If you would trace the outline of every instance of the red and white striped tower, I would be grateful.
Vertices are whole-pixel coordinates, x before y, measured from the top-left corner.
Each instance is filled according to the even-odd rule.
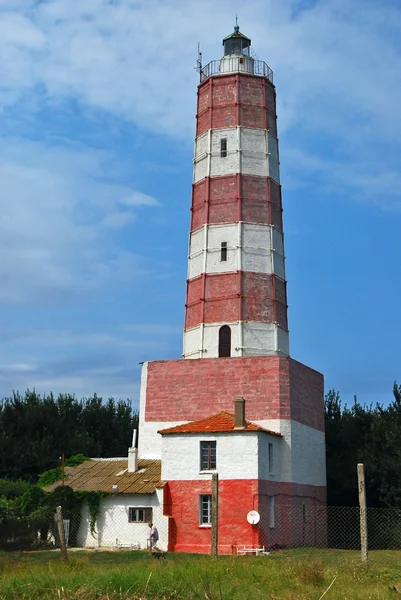
[[[321,374],[290,357],[287,311],[281,195],[276,117],[276,98],[272,72],[267,64],[251,57],[250,41],[236,26],[233,34],[223,40],[224,57],[200,68],[196,133],[183,360],[153,361],[144,363],[141,378],[139,453],[141,458],[157,459],[163,457],[163,479],[167,481],[170,498],[173,547],[188,551],[206,551],[210,546],[209,534],[198,523],[198,495],[210,495],[210,473],[199,472],[199,441],[193,440],[194,426],[202,439],[216,442],[216,468],[219,472],[220,524],[227,527],[227,539],[221,543],[224,552],[232,543],[233,521],[237,523],[241,540],[248,506],[265,510],[267,497],[274,497],[277,503],[325,504],[326,494],[324,414],[324,382]],[[253,454],[248,442],[242,446],[241,457],[234,460],[230,448],[241,439],[225,430],[222,434],[228,445],[211,436],[211,422],[219,412],[232,413],[233,400],[239,397],[246,399],[247,418],[258,426],[277,434],[273,441],[276,467],[267,473],[268,451],[261,444]],[[165,432],[190,421],[196,423],[187,428]],[[201,431],[199,423],[206,421],[205,429]]]
[[[276,96],[272,72],[265,62],[254,59],[250,53],[251,40],[241,33],[237,24],[233,33],[223,40],[224,57],[200,69],[201,80],[198,89],[198,98],[191,222],[183,358],[200,358],[262,356],[289,356],[289,347],[281,195],[276,117]]]

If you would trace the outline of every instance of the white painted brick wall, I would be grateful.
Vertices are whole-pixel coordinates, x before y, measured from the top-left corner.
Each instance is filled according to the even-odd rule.
[[[208,170],[208,160],[207,156],[204,156],[203,158],[196,161],[194,167],[194,183],[201,181],[201,180],[209,175]]]
[[[189,329],[184,332],[184,358],[218,358],[218,335],[220,327],[225,324],[231,326],[231,356],[270,356],[279,354],[282,355],[288,355],[288,332],[280,328],[275,324],[255,322],[234,323],[225,323],[205,324],[203,330],[203,353],[199,352],[201,347],[202,331],[201,326],[196,327]],[[242,325],[242,350],[241,348],[240,325]],[[278,339],[281,345],[278,345]]]
[[[97,533],[95,538],[90,534],[88,509],[85,505],[82,510],[82,516],[78,536],[79,545],[85,547],[110,547],[118,540],[123,544],[137,544],[146,549],[149,532],[148,523],[129,523],[128,513],[130,507],[153,507],[153,521],[159,532],[159,547],[167,551],[168,535],[168,518],[163,516],[163,489],[158,489],[154,494],[122,494],[108,496],[101,501],[98,521],[96,529]]]
[[[241,128],[240,148],[243,153],[247,155],[251,155],[254,154],[262,156],[266,156],[268,150],[267,147],[267,138],[266,131],[262,129]]]
[[[203,273],[204,264],[205,238],[207,243],[206,273],[234,272],[240,269],[251,272],[272,274],[276,273],[280,278],[285,279],[283,248],[283,234],[268,225],[256,225],[244,223],[216,225],[207,226],[206,238],[203,227],[190,235],[190,248],[188,276],[191,279]],[[227,261],[221,261],[221,242],[227,242]],[[241,240],[242,250],[238,247]],[[239,256],[241,250],[243,257]]]
[[[276,332],[277,326],[274,324],[267,323],[243,322],[243,356],[267,356],[276,354],[277,349],[276,344]]]
[[[195,145],[195,160],[197,160],[201,158],[206,156],[209,152],[209,133],[208,131],[196,138]]]
[[[200,471],[200,441],[216,441],[216,469],[221,479],[258,479],[258,432],[250,432],[246,433],[217,434],[186,434],[182,435],[176,434],[162,436],[162,479],[167,481],[176,480],[206,480],[211,479],[211,472]]]
[[[188,329],[184,331],[184,344],[183,351],[184,357],[189,358],[201,358],[202,356],[201,351],[203,347],[202,338],[202,328],[199,324],[199,326]]]
[[[237,128],[227,129],[213,130],[211,138],[212,142],[210,171],[210,175],[213,177],[229,174],[234,174],[239,172],[238,132]],[[220,152],[220,146],[222,137],[227,139],[227,157],[221,157]]]
[[[198,137],[195,144],[194,175],[194,182],[198,182],[206,176],[217,176],[240,173],[262,176],[271,176],[275,181],[280,182],[279,168],[278,145],[277,139],[266,131],[261,129],[237,128],[228,128],[226,129],[214,129]],[[222,138],[227,138],[227,157],[220,157],[220,143]]]
[[[279,327],[277,327],[277,349],[280,355],[288,356],[290,355],[289,338],[289,331],[287,331]]]
[[[284,437],[282,448],[280,451],[280,480],[293,483],[304,484],[319,486],[326,486],[325,447],[325,438],[324,433],[293,420],[287,420],[272,419],[268,420],[259,420],[255,422],[267,429],[281,433]]]

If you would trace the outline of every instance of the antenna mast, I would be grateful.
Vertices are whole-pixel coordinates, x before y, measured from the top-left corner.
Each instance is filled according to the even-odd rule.
[[[198,41],[198,57],[196,63],[196,68],[195,66],[196,71],[200,74],[200,80],[202,76],[202,68],[203,70],[202,61],[202,54],[200,50],[200,45]]]

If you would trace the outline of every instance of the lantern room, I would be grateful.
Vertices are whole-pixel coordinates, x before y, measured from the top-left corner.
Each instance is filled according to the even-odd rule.
[[[241,55],[250,56],[251,40],[240,32],[238,24],[234,28],[234,32],[223,40],[224,56],[237,55]]]

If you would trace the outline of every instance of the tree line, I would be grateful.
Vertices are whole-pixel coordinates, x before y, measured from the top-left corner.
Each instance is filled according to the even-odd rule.
[[[334,506],[356,506],[358,502],[356,463],[364,463],[368,507],[392,507],[401,508],[401,386],[395,382],[393,388],[393,399],[386,407],[381,404],[362,405],[355,396],[352,406],[343,406],[339,393],[333,390],[326,395],[325,402],[327,481],[328,504]]]
[[[41,396],[34,391],[27,391],[24,396],[17,393],[0,401],[0,478],[13,481],[20,480],[35,483],[40,473],[59,467],[61,452],[67,458],[79,454],[91,457],[127,456],[127,450],[132,438],[133,429],[138,427],[138,412],[132,409],[130,401],[117,401],[112,398],[105,401],[97,395],[79,400],[74,395],[66,394]],[[328,504],[334,506],[357,506],[358,500],[356,466],[359,461],[365,464],[368,506],[401,507],[401,386],[394,382],[392,402],[388,406],[361,404],[356,397],[352,406],[343,405],[339,393],[334,390],[328,391],[325,401],[327,480]]]
[[[59,466],[62,452],[67,458],[77,454],[93,457],[127,456],[129,446],[131,442],[133,429],[138,426],[138,413],[132,409],[130,401],[115,400],[111,398],[105,401],[95,394],[91,397],[79,400],[72,394],[61,394],[56,397],[52,394],[41,396],[34,391],[28,391],[23,395],[17,393],[0,401],[0,478],[15,480],[20,479],[35,483],[40,473]]]

